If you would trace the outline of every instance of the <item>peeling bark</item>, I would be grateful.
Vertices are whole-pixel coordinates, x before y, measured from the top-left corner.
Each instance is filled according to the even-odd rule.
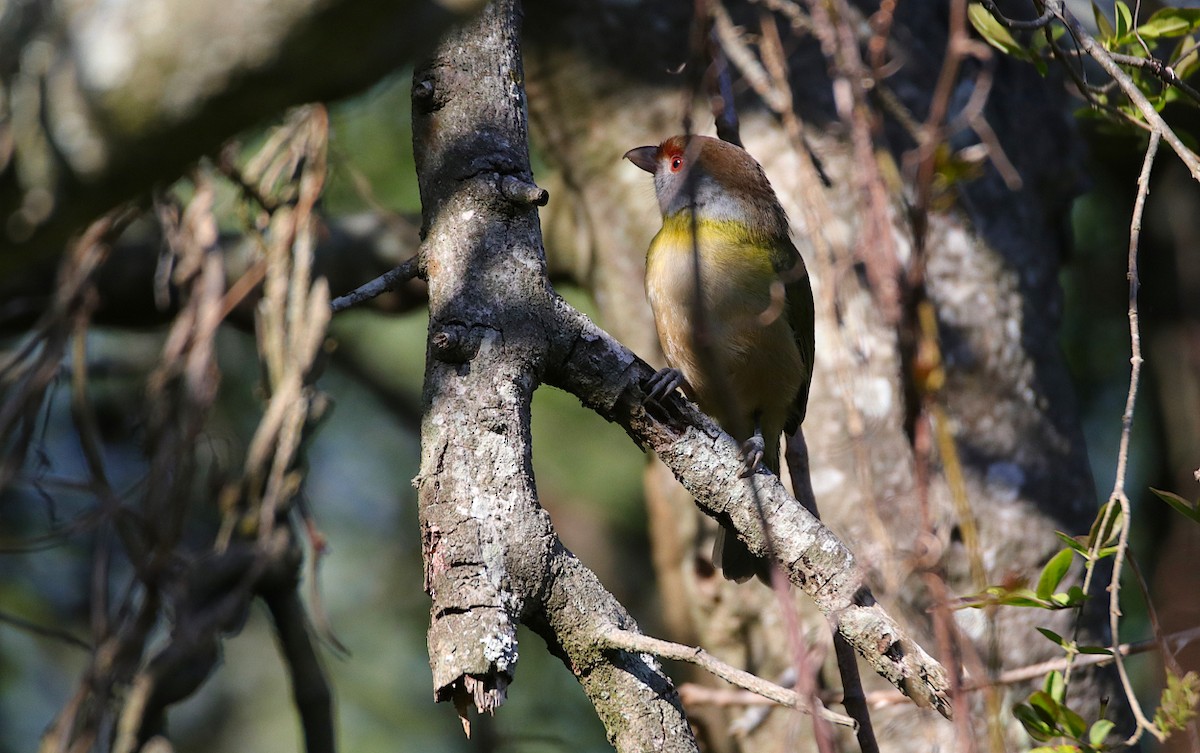
[[[436,698],[490,712],[503,703],[517,662],[516,627],[521,621],[532,626],[578,678],[618,751],[696,751],[695,744],[675,691],[656,663],[645,656],[603,650],[598,635],[611,624],[636,631],[635,622],[589,571],[561,545],[538,501],[531,468],[529,407],[551,339],[553,322],[546,317],[557,299],[548,283],[528,157],[524,94],[513,3],[497,1],[476,21],[446,36],[432,59],[414,73],[414,134],[424,222],[423,264],[429,284],[430,311],[420,477],[416,480],[426,565],[426,587],[433,600],[429,643]],[[531,190],[513,191],[514,180]]]

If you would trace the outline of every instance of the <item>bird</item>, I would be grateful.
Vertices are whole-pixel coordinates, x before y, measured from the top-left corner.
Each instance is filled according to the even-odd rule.
[[[661,347],[668,365],[646,382],[647,400],[660,402],[679,388],[741,445],[743,477],[753,475],[761,464],[778,476],[780,468],[780,435],[795,433],[805,416],[814,360],[814,305],[810,281],[803,259],[790,238],[787,217],[760,164],[740,146],[703,135],[674,135],[656,146],[636,147],[623,156],[652,175],[663,223],[646,252],[645,285]],[[727,579],[743,582],[756,575],[769,584],[770,564],[753,554],[726,524],[721,524],[714,547],[713,562]]]

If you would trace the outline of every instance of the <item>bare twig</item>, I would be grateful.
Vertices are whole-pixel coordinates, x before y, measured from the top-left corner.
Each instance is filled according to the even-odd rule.
[[[1117,670],[1138,727],[1125,744],[1132,745],[1138,741],[1144,732],[1149,732],[1161,742],[1167,737],[1145,715],[1137,699],[1128,676],[1121,653],[1116,650],[1119,645],[1120,602],[1119,597],[1122,566],[1127,553],[1131,516],[1130,504],[1124,488],[1132,426],[1142,361],[1137,297],[1139,285],[1137,255],[1145,200],[1149,191],[1150,174],[1162,134],[1157,131],[1152,131],[1138,182],[1138,188],[1131,221],[1128,260],[1129,298],[1128,312],[1131,347],[1131,369],[1128,394],[1122,420],[1122,428],[1114,486],[1109,503],[1120,508],[1120,530],[1110,586],[1109,623]]]
[[[63,629],[36,623],[8,612],[0,611],[0,623],[5,623],[26,631],[32,634],[63,642],[68,645],[88,651],[91,651],[93,647],[86,641]]]
[[[330,307],[333,313],[337,313],[376,297],[419,275],[420,254],[413,256],[393,269],[348,293],[333,299],[330,303]]]
[[[1151,597],[1150,588],[1138,563],[1137,558],[1131,549],[1128,561],[1141,593],[1146,609],[1152,633],[1152,640],[1162,656],[1163,667],[1178,677],[1183,677],[1185,673],[1176,656],[1177,651],[1170,646],[1163,628],[1156,608]],[[1200,751],[1200,726],[1195,718],[1187,720],[1186,733],[1193,750]]]
[[[1011,19],[1002,14],[993,0],[981,0],[982,3],[995,18],[1006,27],[1021,30],[1030,30],[1043,28],[1052,20],[1053,14],[1049,7],[1044,8],[1041,14],[1036,19],[1025,20]]]
[[[1022,683],[1041,678],[1051,672],[1065,670],[1069,667],[1105,666],[1117,660],[1113,654],[1090,654],[1076,654],[1005,671],[992,680],[970,681],[964,684],[963,690],[969,692]],[[1165,635],[1161,641],[1154,638],[1132,643],[1121,644],[1116,651],[1123,657],[1131,656],[1158,650],[1162,645],[1173,646],[1176,651],[1189,644],[1200,639],[1200,627]],[[905,695],[893,690],[868,693],[868,701],[873,708],[909,702]],[[824,695],[823,700],[828,703],[837,703],[840,699],[838,693]]]
[[[609,646],[633,652],[651,654],[660,658],[691,663],[730,683],[777,704],[793,708],[807,714],[813,714],[813,709],[802,695],[794,690],[781,686],[721,661],[701,648],[688,646],[612,627],[600,637]],[[817,714],[827,722],[856,729],[857,723],[850,717],[827,709],[818,702]]]

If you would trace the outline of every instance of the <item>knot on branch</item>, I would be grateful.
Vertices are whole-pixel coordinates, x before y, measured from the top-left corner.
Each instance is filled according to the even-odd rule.
[[[414,108],[424,112],[430,112],[440,108],[442,104],[437,101],[436,94],[437,93],[432,76],[427,75],[422,78],[414,80],[411,96]]]
[[[464,325],[458,324],[446,324],[430,336],[430,347],[432,356],[437,360],[450,364],[459,364],[464,363],[474,358],[479,349],[480,338]]]
[[[545,206],[549,199],[548,191],[513,175],[504,175],[500,183],[500,193],[512,203],[522,206]]]

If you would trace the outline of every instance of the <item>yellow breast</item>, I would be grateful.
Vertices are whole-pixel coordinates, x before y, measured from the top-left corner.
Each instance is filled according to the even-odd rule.
[[[754,426],[746,424],[750,415],[763,411],[785,414],[802,381],[803,365],[787,317],[779,315],[779,280],[772,258],[780,252],[767,239],[757,238],[742,224],[731,221],[697,221],[694,225],[686,212],[667,219],[650,246],[647,257],[646,284],[662,348],[670,364],[683,373],[696,400],[730,432],[743,439]],[[696,315],[700,309],[714,358],[703,359],[695,347]],[[736,397],[731,416],[729,395]]]

